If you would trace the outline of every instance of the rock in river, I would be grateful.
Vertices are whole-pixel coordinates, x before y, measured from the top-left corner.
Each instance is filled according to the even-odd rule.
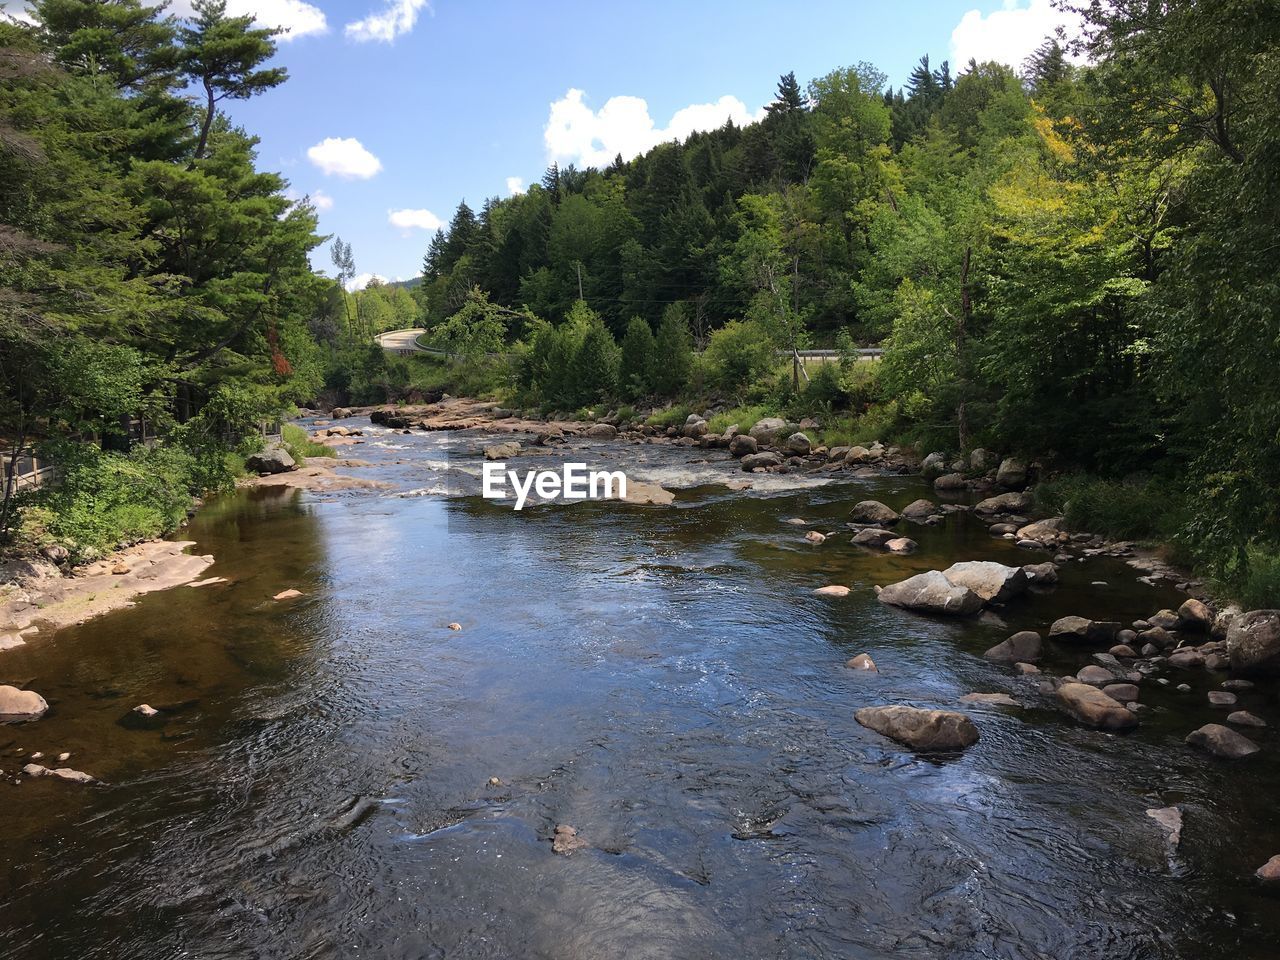
[[[506,441],[484,447],[483,454],[485,459],[491,461],[504,461],[518,456],[521,450],[521,444],[516,441]]]
[[[1040,659],[1042,643],[1040,635],[1033,631],[1020,631],[985,652],[984,657],[990,660],[1006,663],[1014,663],[1018,662],[1033,663]]]
[[[36,763],[28,763],[23,767],[23,772],[32,777],[47,777],[51,776],[72,782],[85,783],[93,783],[97,782],[96,778],[84,772],[66,768],[49,768]]]
[[[1145,813],[1158,824],[1164,833],[1168,844],[1171,849],[1176,849],[1180,843],[1183,820],[1182,814],[1179,808],[1174,806],[1164,808],[1148,809]]]
[[[749,435],[759,443],[764,444],[772,443],[778,435],[786,429],[786,421],[780,418],[763,418],[755,423],[749,430]]]
[[[814,595],[830,597],[844,597],[848,595],[850,591],[849,587],[841,585],[828,585],[817,588],[813,591]]]
[[[984,514],[1007,513],[1019,513],[1030,509],[1033,501],[1030,494],[1023,492],[1009,492],[985,499],[976,504],[974,508],[975,512]]]
[[[1122,704],[1095,687],[1080,682],[1067,682],[1056,690],[1056,697],[1063,710],[1079,722],[1098,729],[1111,730],[1126,730],[1137,726],[1138,718]]]
[[[927,499],[922,498],[914,501],[902,509],[901,516],[911,520],[922,521],[938,513],[939,509],[935,503]]]
[[[1224,759],[1241,759],[1257,753],[1261,750],[1257,744],[1233,730],[1220,724],[1209,723],[1194,731],[1185,738],[1186,743]]]
[[[859,724],[919,751],[958,750],[969,746],[978,741],[980,732],[968,717],[958,712],[925,709],[897,705],[862,708],[855,713],[855,719]]]
[[[1235,617],[1227,633],[1227,647],[1232,672],[1247,676],[1280,675],[1280,610],[1254,610]]]
[[[899,514],[891,508],[880,502],[872,500],[867,500],[855,504],[850,513],[850,518],[853,522],[858,523],[881,525],[893,525],[899,520]]]
[[[878,669],[872,658],[867,653],[861,653],[847,660],[845,666],[850,669],[871,672],[878,672]]]
[[[1280,881],[1280,854],[1270,858],[1270,860],[1256,871],[1255,875],[1263,881],[1272,882]]]
[[[245,463],[246,469],[261,475],[282,473],[296,470],[298,465],[294,459],[281,444],[269,444],[262,450],[246,458]]]
[[[879,593],[880,602],[923,612],[954,615],[967,615],[975,613],[983,606],[983,599],[968,587],[952,584],[940,571],[928,571],[885,587]]]
[[[758,453],[758,444],[755,438],[747,434],[736,434],[729,442],[729,451],[732,457],[740,458]]]
[[[873,548],[882,548],[890,541],[896,538],[891,531],[876,527],[867,527],[857,532],[852,538],[852,542],[856,545]]]
[[[38,719],[48,711],[48,703],[36,692],[6,685],[0,685],[0,720],[11,721],[30,721]]]
[[[778,466],[782,463],[782,459],[778,454],[771,452],[762,452],[744,456],[741,461],[743,471],[750,471],[760,467],[771,467]]]
[[[552,843],[553,853],[570,856],[574,851],[588,846],[587,842],[582,838],[578,836],[576,828],[562,824],[555,827]]]
[[[978,594],[984,602],[1004,602],[1024,592],[1027,585],[1026,575],[1021,567],[1013,567],[990,561],[963,561],[955,564],[941,572],[951,583],[968,588]]]
[[[1049,632],[1050,638],[1068,642],[1113,643],[1119,627],[1119,623],[1094,621],[1075,616],[1068,616],[1053,622]]]

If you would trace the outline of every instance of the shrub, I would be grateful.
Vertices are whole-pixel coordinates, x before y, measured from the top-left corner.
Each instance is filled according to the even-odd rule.
[[[1055,477],[1043,481],[1035,487],[1036,503],[1044,510],[1062,515],[1070,527],[1102,534],[1117,539],[1172,541],[1181,527],[1181,496],[1167,484],[1148,478],[1115,481],[1082,474]]]
[[[709,377],[713,383],[726,389],[742,391],[772,370],[775,364],[775,349],[767,332],[757,321],[731,321],[711,335],[705,354]]]
[[[311,440],[305,429],[295,424],[284,424],[281,429],[282,442],[292,457],[300,462],[307,457],[337,457],[337,452],[333,447]]]

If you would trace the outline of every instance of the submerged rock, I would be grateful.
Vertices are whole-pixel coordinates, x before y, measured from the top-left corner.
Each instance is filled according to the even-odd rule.
[[[1013,567],[990,561],[965,561],[954,564],[941,573],[953,584],[966,587],[979,595],[984,602],[1005,602],[1025,591],[1027,584],[1026,576],[1021,567]]]
[[[28,763],[23,768],[23,772],[32,777],[54,777],[71,782],[84,783],[94,783],[98,782],[96,778],[84,772],[66,768],[49,768],[36,763]]]
[[[1183,822],[1182,814],[1177,805],[1163,808],[1149,809],[1145,813],[1156,822],[1163,832],[1170,848],[1175,849],[1179,846]]]
[[[34,691],[24,690],[8,685],[0,685],[0,720],[15,722],[33,721],[44,715],[48,709],[48,704],[43,697]]]
[[[973,692],[962,696],[958,699],[963,703],[974,703],[1003,706],[1021,707],[1020,703],[1006,693],[993,692],[989,693]]]
[[[822,587],[817,588],[813,591],[814,595],[829,597],[846,597],[850,592],[850,588],[842,585],[827,585]]]
[[[924,612],[953,615],[967,615],[975,613],[983,606],[983,599],[968,587],[952,584],[940,571],[928,571],[885,587],[879,593],[880,602]]]
[[[555,827],[552,842],[552,848],[554,853],[567,856],[577,850],[588,846],[587,842],[578,836],[576,828],[562,824]]]
[[[978,741],[980,732],[970,719],[962,713],[896,705],[862,708],[855,713],[855,720],[865,727],[919,751],[938,751],[963,749]]]
[[[1257,744],[1231,729],[1220,724],[1209,723],[1194,731],[1185,738],[1186,743],[1224,759],[1243,759],[1261,751]]]
[[[1095,687],[1084,683],[1068,682],[1058,688],[1055,695],[1062,709],[1075,720],[1088,726],[1105,730],[1126,730],[1138,726],[1138,718],[1123,705]]]

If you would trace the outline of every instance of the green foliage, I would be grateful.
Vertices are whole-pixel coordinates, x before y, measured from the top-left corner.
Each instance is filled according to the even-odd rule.
[[[622,393],[628,397],[637,398],[653,392],[655,386],[657,359],[656,342],[648,321],[638,316],[631,319],[620,347],[619,387]]]
[[[1042,481],[1035,489],[1037,505],[1045,511],[1062,515],[1070,528],[1100,533],[1113,538],[1152,541],[1169,540],[1177,534],[1183,519],[1183,497],[1170,484],[1152,479],[1111,480],[1083,474],[1058,476]]]
[[[156,449],[141,448],[127,455],[103,452],[91,444],[63,444],[53,454],[62,469],[60,482],[39,490],[23,513],[21,536],[35,543],[57,543],[67,547],[74,563],[89,559],[122,544],[159,536],[175,529],[184,519],[193,494],[199,491],[199,471],[193,454],[176,446],[163,446]]]
[[[672,397],[687,388],[694,361],[692,340],[683,304],[671,304],[665,309],[655,340],[655,355],[657,359],[654,370],[653,389],[659,396]]]
[[[742,391],[774,369],[778,363],[773,339],[765,328],[754,320],[730,322],[712,334],[705,352],[709,381],[723,388],[733,391]]]
[[[283,444],[294,459],[300,463],[307,457],[327,457],[332,458],[338,456],[335,448],[319,442],[311,440],[306,430],[296,424],[282,424],[281,431]]]

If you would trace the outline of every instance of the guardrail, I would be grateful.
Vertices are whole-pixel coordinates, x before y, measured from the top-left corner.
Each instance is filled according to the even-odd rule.
[[[12,449],[3,452],[3,472],[4,482],[3,489],[10,490],[15,494],[25,490],[36,489],[57,478],[57,469],[53,464],[41,461],[32,447],[26,447],[18,449],[16,460]]]

